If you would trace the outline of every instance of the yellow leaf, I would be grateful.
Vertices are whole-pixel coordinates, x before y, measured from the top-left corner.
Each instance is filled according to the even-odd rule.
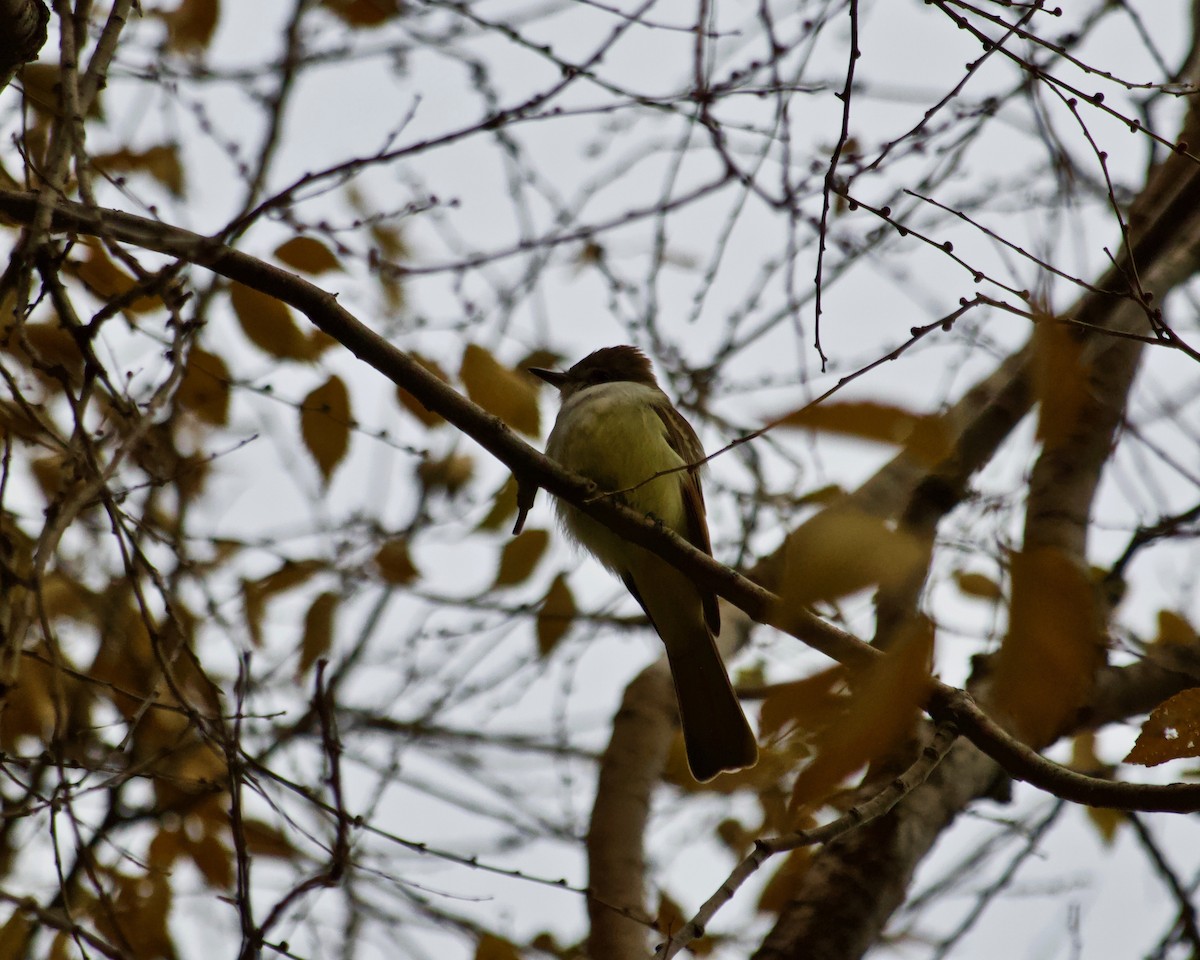
[[[942,417],[917,414],[901,408],[868,401],[830,402],[808,405],[777,420],[777,426],[808,429],[843,434],[867,440],[905,446],[917,458],[926,463],[937,463],[953,451],[953,442],[948,426]]]
[[[487,515],[481,520],[476,529],[480,531],[497,531],[508,526],[508,520],[515,514],[517,507],[517,484],[515,478],[511,474],[493,497],[493,504]]]
[[[453,498],[470,480],[474,471],[474,462],[468,455],[455,453],[441,458],[429,458],[421,461],[417,467],[417,477],[423,487],[430,492],[444,492]]]
[[[488,933],[483,933],[478,942],[473,960],[521,960],[521,955],[516,946],[509,941]]]
[[[184,842],[187,854],[196,866],[210,887],[220,890],[228,889],[233,883],[233,852],[211,832],[206,832],[197,840],[191,840],[184,833]]]
[[[879,660],[862,672],[853,687],[844,715],[839,722],[826,728],[818,738],[815,757],[799,774],[794,785],[791,803],[792,810],[813,809],[822,804],[845,778],[863,766],[885,756],[911,735],[919,711],[928,696],[935,632],[931,622],[922,616],[899,631],[896,641]]]
[[[176,145],[162,144],[140,151],[125,149],[93,158],[93,163],[106,173],[113,174],[121,172],[144,172],[154,178],[174,196],[181,197],[184,191],[184,173]]]
[[[287,305],[277,299],[245,285],[235,282],[230,285],[229,294],[232,307],[247,338],[264,352],[279,359],[298,360],[310,360],[314,358],[313,345],[297,325]]]
[[[784,554],[784,572],[778,590],[785,611],[798,611],[819,600],[833,600],[876,584],[897,584],[919,569],[928,552],[919,539],[904,531],[891,529],[883,520],[851,507],[836,504],[812,518],[787,539]]]
[[[792,903],[811,861],[811,848],[801,848],[790,851],[763,888],[756,906],[761,913],[779,914]]]
[[[760,711],[760,737],[766,741],[792,727],[810,733],[816,733],[825,728],[845,708],[846,698],[836,690],[845,679],[845,668],[834,666],[806,678],[773,686],[764,699]]]
[[[1073,328],[1047,315],[1036,323],[1033,338],[1034,366],[1034,394],[1040,405],[1037,436],[1046,446],[1052,447],[1067,439],[1075,428],[1090,397],[1088,370],[1082,359],[1082,340]]]
[[[498,571],[492,588],[511,586],[525,581],[531,574],[547,548],[549,541],[548,532],[540,529],[527,529],[506,544],[501,556]]]
[[[1003,599],[1003,592],[999,584],[990,578],[982,574],[962,571],[955,571],[953,577],[960,591],[966,595],[994,602],[998,602]]]
[[[77,342],[70,332],[57,323],[41,323],[27,322],[18,327],[8,326],[0,328],[0,349],[16,358],[21,365],[45,377],[57,375],[60,380],[64,375],[74,384],[80,381],[84,364],[84,359]]]
[[[97,298],[106,301],[114,301],[131,293],[139,282],[113,262],[98,241],[85,242],[86,258],[83,262],[69,261],[67,270],[80,279]],[[143,294],[135,295],[124,308],[134,313],[143,313],[163,306],[160,298]]]
[[[993,704],[1014,722],[1017,732],[1035,746],[1045,745],[1060,734],[1064,723],[1083,705],[1104,657],[1104,643],[1099,618],[1094,584],[1088,573],[1058,548],[1040,547],[1011,555],[1011,596],[1008,632],[993,663]]]
[[[669,937],[683,927],[687,920],[680,906],[664,892],[660,892],[659,908],[654,924],[655,931]]]
[[[320,240],[307,236],[295,236],[276,248],[274,256],[289,266],[306,273],[316,275],[341,268],[340,263],[332,252]]]
[[[402,0],[322,0],[322,5],[331,11],[351,27],[358,29],[378,26],[399,15],[403,10]]]
[[[280,830],[259,820],[251,818],[243,820],[242,828],[247,850],[250,854],[289,860],[295,859],[297,852],[295,848]]]
[[[323,562],[316,560],[295,561],[287,560],[275,571],[254,581],[242,580],[242,596],[247,625],[254,643],[261,644],[261,637],[262,619],[267,601],[276,595],[291,589],[304,583],[325,566]]]
[[[351,419],[349,393],[343,381],[335,375],[308,394],[301,405],[300,422],[302,439],[321,472],[324,482],[328,484],[334,470],[343,459],[349,447],[352,420]]]
[[[548,656],[567,631],[577,611],[572,595],[564,574],[560,573],[552,583],[542,603],[537,616],[536,627],[539,655],[543,657]]]
[[[164,17],[168,27],[168,43],[171,48],[178,51],[187,51],[208,46],[214,33],[219,17],[218,0],[183,0],[175,10]]]
[[[1123,762],[1147,766],[1154,766],[1171,760],[1200,756],[1200,687],[1194,687],[1180,692],[1156,706],[1144,723],[1134,746]]]
[[[396,537],[385,542],[375,554],[374,561],[384,580],[390,583],[402,585],[411,582],[420,575],[410,556],[407,539],[403,537]]]
[[[176,395],[177,402],[201,420],[212,425],[223,425],[228,423],[228,412],[230,397],[230,376],[225,362],[220,356],[208,352],[198,347],[192,347]]]
[[[1154,643],[1162,645],[1191,645],[1197,642],[1198,638],[1196,630],[1185,617],[1176,612],[1167,610],[1160,610],[1157,617],[1158,631]]]
[[[325,592],[317,596],[311,605],[306,615],[302,640],[300,661],[297,670],[297,678],[304,676],[318,659],[326,654],[331,648],[334,629],[334,617],[341,598],[335,593]]]
[[[1121,825],[1127,821],[1127,816],[1124,811],[1112,808],[1098,808],[1089,806],[1085,808],[1087,816],[1097,831],[1105,845],[1111,847],[1116,837],[1117,832]]]
[[[465,350],[459,375],[471,400],[515,429],[528,435],[537,436],[540,431],[540,416],[538,402],[537,380],[531,375],[502,365],[485,349],[470,343]]]
[[[171,902],[171,890],[168,875],[156,872],[151,872],[139,877],[118,875],[115,893],[111,898],[111,908],[98,911],[93,921],[98,931],[110,942],[120,943],[130,948],[131,956],[148,958],[175,957],[176,951],[167,923]]]
[[[427,409],[416,398],[399,386],[396,386],[397,401],[413,416],[426,427],[438,426],[445,422],[441,415]],[[437,362],[416,352],[409,352],[409,356],[428,371],[443,381],[447,381],[447,376],[443,370]]]
[[[0,960],[18,960],[29,955],[28,949],[30,937],[33,931],[33,923],[22,909],[16,908],[0,930]]]

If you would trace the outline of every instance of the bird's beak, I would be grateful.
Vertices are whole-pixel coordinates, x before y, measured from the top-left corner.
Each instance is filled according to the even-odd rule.
[[[559,390],[563,388],[568,375],[564,372],[540,368],[527,368],[529,372]]]

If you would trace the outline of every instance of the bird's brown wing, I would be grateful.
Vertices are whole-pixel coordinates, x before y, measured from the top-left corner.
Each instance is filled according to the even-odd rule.
[[[712,557],[712,548],[707,524],[704,497],[699,478],[700,466],[678,473],[684,502],[686,523],[685,539],[698,549]],[[697,464],[705,458],[703,448],[693,428],[671,404],[654,404],[655,411],[664,424],[666,439],[673,450],[688,464]],[[720,631],[720,617],[716,593],[696,585],[701,598],[706,623],[714,636]]]

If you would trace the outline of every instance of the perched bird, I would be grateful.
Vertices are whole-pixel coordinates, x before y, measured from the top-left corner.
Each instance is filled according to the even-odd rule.
[[[657,384],[647,357],[633,346],[614,346],[595,351],[564,372],[531,367],[531,372],[559,390],[561,408],[545,448],[548,457],[617,495],[630,507],[652,517],[702,551],[712,555],[699,472],[705,454],[695,432]],[[556,508],[567,532],[622,580],[644,611],[665,645],[676,692],[690,771],[697,781],[706,782],[721,772],[751,766],[757,761],[757,743],[730,683],[713,638],[720,628],[717,596],[656,555],[628,541],[561,499]],[[525,488],[519,496],[520,511],[514,532],[519,532],[537,488]],[[676,471],[648,481],[661,471]]]

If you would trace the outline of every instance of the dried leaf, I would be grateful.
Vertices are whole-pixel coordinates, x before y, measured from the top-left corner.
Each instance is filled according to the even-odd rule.
[[[1008,632],[993,664],[993,701],[999,711],[1013,720],[1019,734],[1035,746],[1045,744],[1059,735],[1063,724],[1083,705],[1105,653],[1094,584],[1087,572],[1058,548],[1042,547],[1016,553],[1011,558],[1011,596]]]
[[[664,892],[660,892],[659,906],[653,928],[659,933],[668,937],[683,927],[687,920],[680,905]]]
[[[1162,645],[1178,645],[1191,646],[1200,640],[1195,629],[1187,619],[1177,612],[1162,609],[1157,615],[1158,629],[1154,643]]]
[[[779,914],[794,901],[795,896],[800,889],[800,885],[810,864],[812,854],[810,848],[799,848],[789,853],[765,885],[756,904],[758,910],[764,913]]]
[[[176,949],[167,924],[171,903],[170,877],[166,874],[152,871],[140,876],[116,875],[115,891],[110,898],[110,908],[98,911],[93,920],[98,932],[109,942],[123,944],[130,956],[142,958],[163,958],[176,956]]]
[[[334,630],[334,617],[341,598],[338,594],[331,592],[323,592],[315,598],[306,615],[302,640],[300,660],[297,670],[297,678],[303,677],[314,664],[331,649]]]
[[[67,270],[82,281],[97,298],[109,302],[126,297],[138,284],[137,280],[111,260],[104,248],[98,241],[83,242],[87,257],[82,262],[68,261]],[[143,313],[162,307],[161,298],[144,294],[140,294],[131,298],[124,308],[133,313]]]
[[[493,588],[515,585],[524,582],[532,573],[548,546],[549,538],[547,531],[539,529],[527,529],[506,544],[502,553]]]
[[[1153,766],[1172,760],[1200,756],[1200,687],[1194,687],[1180,692],[1156,706],[1144,723],[1134,746],[1123,762],[1147,766]]]
[[[465,350],[459,375],[471,400],[515,429],[528,435],[537,436],[540,431],[537,380],[525,372],[514,370],[501,364],[485,349],[475,344],[469,344]]]
[[[832,600],[876,584],[897,584],[913,573],[925,561],[926,549],[919,539],[902,530],[893,530],[881,519],[851,507],[836,505],[815,516],[788,538],[784,554],[784,571],[778,592],[785,612],[802,610],[817,600]]]
[[[793,727],[809,733],[816,733],[824,729],[845,707],[846,697],[837,691],[838,686],[843,683],[846,675],[844,667],[834,666],[806,678],[773,686],[764,699],[760,709],[759,724],[761,739],[768,740]]]
[[[315,358],[313,346],[295,322],[288,306],[277,299],[245,285],[235,282],[230,285],[229,294],[232,307],[247,338],[264,352],[279,359],[307,361]]]
[[[274,252],[274,256],[285,264],[308,274],[317,275],[333,270],[341,270],[341,265],[337,258],[321,241],[309,236],[296,236],[283,243]]]
[[[321,472],[324,483],[328,484],[334,470],[344,458],[349,448],[352,421],[349,394],[343,381],[334,374],[323,384],[309,393],[302,403],[300,413],[301,436],[305,445]]]
[[[175,197],[181,197],[184,192],[184,170],[179,158],[178,146],[173,144],[161,144],[142,151],[126,149],[94,157],[93,164],[110,175],[125,172],[139,172],[148,174],[162,185]]]
[[[858,769],[885,756],[911,735],[919,711],[928,696],[934,641],[934,627],[927,618],[918,618],[899,631],[895,642],[878,661],[870,665],[855,682],[842,720],[828,727],[817,739],[815,758],[800,772],[795,782],[791,802],[791,810],[813,809],[823,803],[843,780]]]
[[[296,562],[287,559],[276,571],[254,581],[242,580],[242,593],[244,609],[248,629],[255,644],[260,644],[262,639],[261,630],[262,619],[267,601],[281,593],[303,584],[317,572],[325,567],[324,562],[317,560],[308,560]]]
[[[277,859],[294,860],[297,855],[297,850],[280,830],[259,820],[249,818],[242,821],[242,830],[248,852],[258,856],[272,857]]]
[[[439,426],[445,422],[441,415],[427,409],[417,399],[398,385],[396,391],[398,403],[426,427]],[[448,378],[441,366],[435,361],[416,352],[409,351],[409,356],[432,374],[445,382]]]
[[[210,887],[220,890],[229,889],[233,884],[234,876],[233,853],[212,831],[207,831],[197,840],[191,840],[184,834],[184,843],[186,852]]]
[[[487,515],[482,519],[475,530],[479,531],[497,531],[508,526],[508,520],[516,513],[517,505],[517,483],[515,477],[510,475],[502,486],[497,490],[492,499],[492,506]]]
[[[990,578],[982,574],[973,572],[955,571],[953,575],[956,584],[961,592],[969,596],[994,602],[1000,602],[1003,598],[1003,591],[1000,585]]]
[[[522,960],[520,952],[516,946],[509,941],[489,933],[483,933],[478,942],[473,960]]]
[[[441,458],[429,458],[420,462],[417,467],[417,477],[422,486],[429,492],[442,492],[452,497],[458,494],[470,480],[474,472],[474,461],[466,454],[454,453]]]
[[[401,0],[321,0],[323,5],[350,26],[357,29],[379,26],[402,13],[404,8]]]
[[[227,425],[231,391],[229,370],[222,357],[194,346],[189,354],[176,396],[178,404],[188,410],[201,420],[212,425]]]
[[[565,575],[560,573],[553,581],[542,603],[537,616],[536,627],[539,655],[545,657],[549,655],[568,630],[576,614],[577,609]]]
[[[1111,847],[1115,841],[1117,833],[1122,824],[1128,821],[1127,814],[1122,810],[1111,808],[1099,808],[1090,806],[1085,808],[1088,819],[1096,829],[1103,843],[1107,846]]]
[[[399,585],[408,584],[421,575],[411,559],[407,539],[403,537],[395,537],[384,543],[375,554],[374,561],[385,581]]]
[[[210,43],[219,19],[219,9],[218,0],[182,0],[178,8],[164,17],[168,27],[168,43],[171,49],[184,52],[200,48],[206,48]]]
[[[843,434],[861,439],[905,446],[914,457],[925,463],[938,463],[953,451],[953,440],[947,424],[943,417],[917,414],[902,408],[866,401],[828,402],[808,405],[777,420],[776,426],[807,429]]]

